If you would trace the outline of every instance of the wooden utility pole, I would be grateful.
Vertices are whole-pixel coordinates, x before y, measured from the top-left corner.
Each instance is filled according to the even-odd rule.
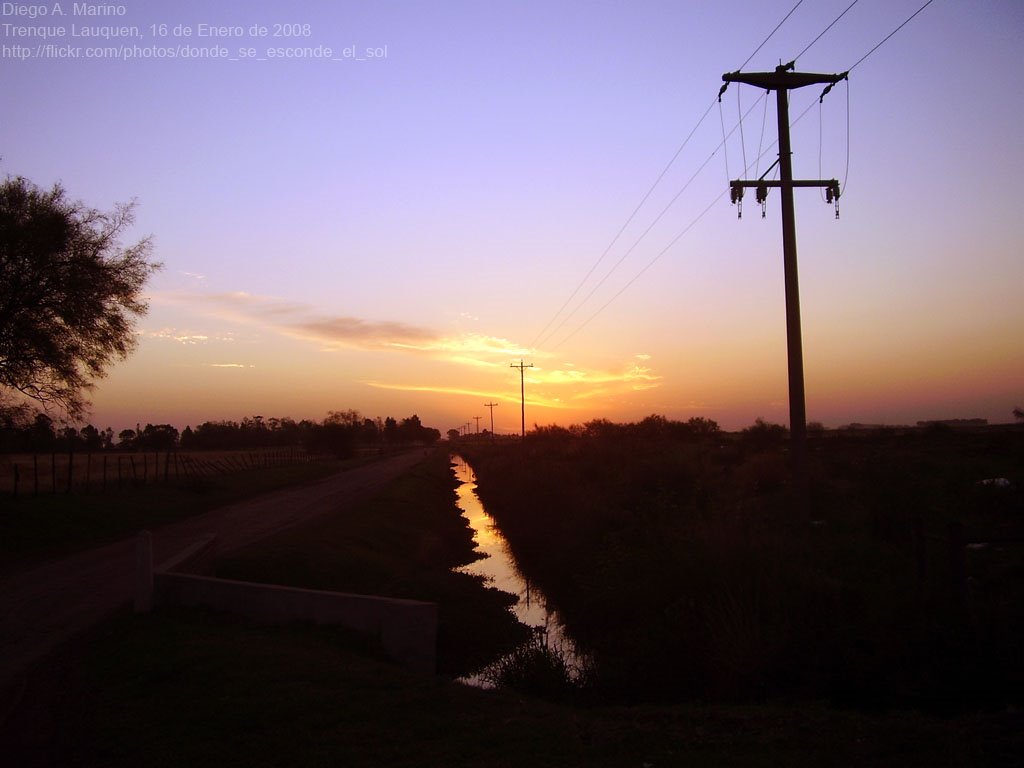
[[[491,438],[493,441],[494,435],[494,427],[493,408],[500,404],[492,402],[490,403],[484,404],[484,407],[488,407],[490,410],[491,432]]]
[[[523,360],[521,359],[520,364],[511,364],[510,367],[519,369],[521,374],[521,413],[522,419],[521,436],[525,438],[525,384],[524,373],[525,369],[534,367],[533,364],[525,365],[523,364]]]
[[[833,74],[802,73],[793,71],[795,62],[777,66],[774,72],[746,73],[735,72],[723,74],[724,85],[719,98],[729,83],[734,82],[776,91],[780,179],[776,181],[754,180],[731,180],[731,195],[734,203],[741,203],[744,188],[756,187],[758,203],[764,204],[768,187],[779,187],[781,199],[787,330],[790,424],[795,479],[802,492],[806,479],[806,419],[797,259],[795,213],[793,187],[825,187],[828,202],[839,201],[839,185],[835,179],[794,181],[792,177],[792,155],[787,91],[807,86],[825,84],[832,85],[846,78],[847,73]]]
[[[482,417],[480,416],[473,416],[475,417],[471,417],[476,421],[476,434],[479,434],[479,422]]]

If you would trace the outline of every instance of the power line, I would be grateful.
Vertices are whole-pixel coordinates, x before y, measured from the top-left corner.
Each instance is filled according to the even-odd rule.
[[[853,2],[838,16],[813,40],[793,59],[794,62],[802,56],[822,38],[835,24],[845,16],[847,12],[855,6],[859,0],[853,0]]]
[[[845,72],[848,74],[859,65],[905,26],[933,2],[935,0],[928,0],[924,4],[901,24],[863,56],[852,66]]]
[[[510,367],[519,369],[521,374],[521,405],[522,427],[522,437],[525,437],[525,379],[524,374],[526,368],[534,368],[533,364],[525,364],[521,358],[520,364],[511,364]]]
[[[606,302],[574,329],[565,337],[553,347],[553,350],[559,348],[596,318],[600,314],[634,283],[675,244],[680,239],[694,226],[698,223],[703,216],[725,195],[721,193],[664,248],[653,258],[621,288]],[[844,77],[855,69],[911,21],[931,4],[935,0],[927,0],[926,2],[884,38],[857,61],[856,63],[843,73]],[[849,110],[849,88],[847,79],[847,135],[848,133],[846,168],[843,188],[845,189],[849,173],[849,151],[850,153],[849,140],[850,133],[849,124],[850,119]],[[767,42],[797,8],[801,5],[802,0],[783,18],[773,31],[744,63],[744,67]],[[820,34],[802,51],[800,55],[805,53],[840,19],[857,3],[855,2],[849,6]],[[612,273],[610,271],[580,305],[566,318],[562,322],[548,338],[554,335],[571,316],[582,307],[593,293],[607,278]],[[794,126],[802,120],[814,106],[814,102],[811,102],[796,119],[790,122],[790,127]],[[774,142],[754,159],[757,164],[778,142]],[[825,90],[822,97],[833,87],[830,84]],[[701,118],[701,123],[707,114],[711,107],[709,107]],[[723,144],[719,144],[711,156],[721,148]],[[698,169],[697,174],[701,171],[708,161],[704,161],[706,162]],[[736,129],[735,126],[727,135],[731,135]],[[654,223],[663,215],[664,209]],[[750,169],[745,167],[744,173]],[[634,247],[640,242],[638,240]],[[649,228],[644,234],[651,229]],[[742,117],[746,118],[746,114]],[[575,293],[579,291],[579,287]],[[611,270],[614,271],[615,267]],[[635,216],[635,210],[633,216]]]
[[[569,314],[565,315],[555,328],[543,338],[544,344],[558,333],[572,317],[584,307],[590,299],[629,256],[672,207],[714,157],[718,150],[727,146],[727,141],[739,127],[738,122],[728,133],[723,135],[723,139],[674,196],[627,250],[591,289]],[[763,93],[751,106],[743,116],[745,118],[757,105],[761,98],[766,98]]]
[[[554,321],[562,314],[614,246],[667,173],[714,106],[715,101],[713,99],[703,114],[677,149],[671,158],[600,256],[591,267],[567,299],[559,309],[551,318],[529,346],[534,349]]]
[[[615,234],[611,241],[584,276],[583,280],[574,288],[569,296],[552,316],[538,335],[530,344],[530,348],[536,348],[539,343],[545,343],[561,330],[570,317],[583,307],[594,293],[604,284],[608,277],[639,243],[654,224],[664,215],[668,208],[664,209],[644,232],[640,238],[626,254],[618,260],[584,299],[568,315],[564,316],[554,330],[549,333],[548,331],[587,283],[595,271],[621,237],[627,228],[650,197],[656,187],[662,180],[676,161],[698,128],[702,125],[715,105],[714,99],[679,146],[669,162],[647,190],[626,221]],[[796,4],[786,13],[775,27],[754,51],[743,62],[740,66],[740,70],[747,65],[779,30],[804,2],[799,0]],[[746,145],[743,141],[744,173],[747,170],[745,160]],[[682,189],[669,205],[670,207],[682,193]],[[718,100],[721,105],[722,92],[719,92]],[[742,117],[737,125],[742,129]],[[725,144],[724,139],[715,152]],[[730,136],[735,131],[735,127],[729,132]],[[728,172],[728,158],[725,165]],[[737,112],[739,109],[739,103],[737,99]],[[729,147],[725,146],[726,154]],[[690,185],[691,178],[686,185]],[[723,121],[723,134],[725,127]]]
[[[529,346],[535,348],[542,338],[551,338],[564,324],[565,320],[553,331],[545,337],[545,333],[570,304],[611,250],[669,170],[714,106],[714,99],[708,106],[695,125],[658,176],[600,256],[590,268],[567,299],[548,321]],[[804,0],[799,0],[769,34],[746,59],[739,69],[743,68],[768,42],[800,6]],[[721,92],[718,98],[720,104]]]
[[[738,69],[742,70],[761,49],[774,35],[788,19],[799,7],[802,4],[803,0],[799,0],[796,4],[776,26],[772,31],[743,63]]]
[[[491,438],[493,441],[494,433],[494,417],[493,408],[499,405],[499,403],[491,402],[484,404],[484,407],[488,407],[490,409],[491,431]]]
[[[586,326],[602,312],[633,284],[691,229],[725,196],[724,190],[694,219],[632,278],[603,305],[579,325],[567,336],[552,348],[552,352],[559,348]]]
[[[716,196],[703,211],[699,214],[617,292],[599,308],[553,347],[551,351],[557,350],[591,322],[628,289],[712,209],[726,195],[724,190]],[[812,101],[790,124],[791,127],[796,126],[810,111],[816,103]],[[777,145],[777,139],[761,152],[753,162],[757,163]],[[718,150],[716,148],[698,171],[702,170]],[[744,169],[744,174],[748,171],[749,167]]]

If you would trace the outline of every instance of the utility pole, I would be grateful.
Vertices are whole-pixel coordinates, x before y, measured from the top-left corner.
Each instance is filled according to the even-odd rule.
[[[525,368],[530,368],[534,367],[533,364],[525,365],[524,366],[522,358],[520,364],[510,364],[510,367],[519,369],[521,374],[521,403],[522,427],[521,436],[525,438],[525,391],[524,374]]]
[[[494,436],[494,427],[493,408],[500,404],[492,402],[490,403],[484,404],[484,407],[488,407],[490,409],[491,431],[491,439],[493,442]]]
[[[778,65],[774,72],[744,73],[736,72],[724,74],[719,99],[731,81],[776,91],[780,179],[776,181],[756,180],[731,180],[731,196],[734,203],[741,204],[744,188],[756,187],[758,202],[764,205],[769,187],[779,187],[781,199],[787,330],[790,424],[795,480],[802,496],[806,483],[806,418],[797,259],[795,212],[793,187],[825,187],[827,202],[835,202],[838,219],[839,186],[837,180],[793,180],[788,103],[788,91],[805,86],[827,84],[823,97],[834,84],[846,78],[848,73],[824,74],[794,72],[795,62]]]
[[[476,421],[476,434],[479,434],[479,422],[482,417],[480,416],[473,416],[475,417],[471,417]]]

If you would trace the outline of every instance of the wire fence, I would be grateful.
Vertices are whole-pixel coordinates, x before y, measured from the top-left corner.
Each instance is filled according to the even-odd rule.
[[[310,453],[298,448],[183,452],[178,450],[131,452],[108,451],[79,453],[17,454],[0,456],[0,496],[15,497],[83,493],[102,493],[128,487],[185,482],[260,469],[267,469],[328,460],[331,455]]]

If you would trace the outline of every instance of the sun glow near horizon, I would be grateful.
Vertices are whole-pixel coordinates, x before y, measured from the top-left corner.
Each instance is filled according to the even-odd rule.
[[[375,61],[4,60],[9,110],[3,125],[3,169],[45,187],[60,179],[73,197],[106,210],[114,201],[138,198],[135,237],[154,235],[155,257],[167,266],[150,284],[151,313],[139,323],[138,351],[96,383],[90,420],[105,427],[164,422],[179,425],[258,414],[320,419],[330,410],[353,408],[371,417],[415,413],[442,432],[472,419],[494,400],[497,431],[519,432],[520,379],[512,364],[525,360],[526,425],[702,415],[734,430],[761,418],[788,424],[785,313],[777,193],[771,192],[763,220],[752,200],[738,221],[727,187],[746,164],[759,176],[773,161],[774,106],[755,89],[731,85],[719,114],[698,122],[722,84],[789,9],[750,0],[726,6],[647,0],[580,10],[577,3],[528,0],[505,7],[442,0],[428,4],[293,3],[288,12],[310,27],[310,43],[388,45],[388,58]],[[1024,304],[1018,297],[1024,222],[1011,195],[992,194],[992,179],[1024,175],[1024,96],[989,75],[1015,68],[1024,18],[1014,0],[994,0],[980,10],[958,3],[933,3],[819,103],[820,90],[799,89],[792,97],[794,171],[799,178],[842,177],[841,220],[814,190],[800,190],[796,201],[808,419],[828,425],[977,417],[1006,422],[1024,401]],[[801,71],[833,72],[849,68],[920,5],[902,1],[854,9],[799,61]],[[184,3],[128,6],[131,25],[280,17],[280,4],[263,1],[206,5]],[[764,71],[807,47],[836,15],[827,4],[802,4],[745,69]],[[976,56],[947,57],[949,38]]]

